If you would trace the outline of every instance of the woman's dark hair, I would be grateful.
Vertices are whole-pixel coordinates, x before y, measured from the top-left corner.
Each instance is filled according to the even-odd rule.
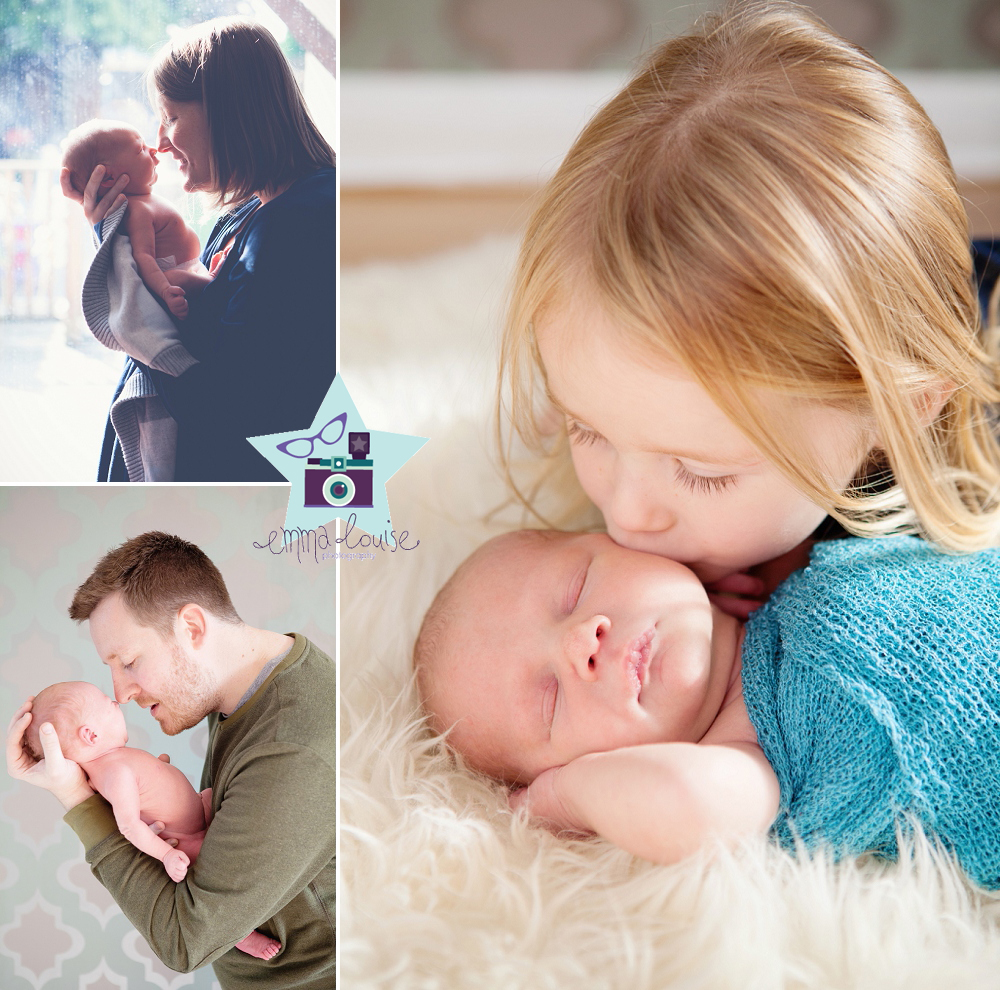
[[[146,73],[147,87],[153,103],[161,95],[174,102],[200,102],[205,109],[211,144],[211,174],[220,206],[243,203],[260,190],[272,195],[289,183],[321,167],[335,164],[335,154],[312,120],[287,61],[273,35],[260,24],[241,18],[220,18],[192,27],[163,47]]]

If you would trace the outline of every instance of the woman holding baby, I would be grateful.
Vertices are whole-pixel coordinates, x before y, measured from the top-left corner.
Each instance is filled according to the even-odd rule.
[[[177,377],[128,359],[113,402],[155,396],[161,402],[138,415],[134,437],[109,418],[98,480],[251,481],[284,480],[245,438],[308,426],[335,374],[336,187],[334,153],[313,122],[283,54],[272,35],[259,25],[231,17],[196,26],[160,50],[147,74],[150,96],[160,117],[157,150],[178,160],[186,192],[205,192],[225,210],[202,249],[201,260],[214,277],[201,291],[188,291],[189,315],[178,324],[181,341],[196,362]],[[64,185],[64,193],[81,202],[88,221],[97,226],[126,201],[127,174],[120,175],[105,193],[101,189],[102,167],[97,166],[82,195]],[[159,457],[165,445],[167,468],[143,471],[150,457]],[[148,449],[138,450],[140,434]]]

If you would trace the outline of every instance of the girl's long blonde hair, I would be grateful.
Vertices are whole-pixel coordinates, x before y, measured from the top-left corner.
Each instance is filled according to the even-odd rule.
[[[662,44],[630,83],[587,125],[546,189],[523,239],[503,344],[499,409],[530,447],[545,454],[552,471],[566,473],[569,446],[562,430],[554,443],[539,424],[545,417],[544,375],[533,330],[549,310],[584,288],[624,333],[662,357],[681,364],[730,418],[802,491],[858,536],[914,531],[955,553],[997,544],[1000,533],[1000,446],[995,433],[1000,374],[995,347],[982,340],[965,213],[941,136],[909,92],[866,53],[833,34],[809,13],[787,3],[741,4],[705,22],[699,32]],[[762,389],[858,412],[871,424],[875,452],[847,492],[834,491],[798,436],[770,418],[758,398]],[[510,435],[503,443],[510,478]]]

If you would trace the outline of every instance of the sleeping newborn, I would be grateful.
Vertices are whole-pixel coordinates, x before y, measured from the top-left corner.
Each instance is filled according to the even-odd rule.
[[[555,829],[597,833],[638,856],[669,863],[689,854],[713,836],[731,838],[769,830],[785,846],[827,844],[839,855],[896,854],[896,830],[914,818],[952,850],[972,879],[987,887],[1000,884],[1000,549],[964,556],[946,556],[914,537],[817,543],[809,567],[792,575],[746,625],[714,608],[693,572],[671,560],[618,547],[605,535],[524,531],[490,541],[473,554],[442,589],[424,620],[414,655],[421,695],[432,725],[476,769],[523,788],[511,798]]]

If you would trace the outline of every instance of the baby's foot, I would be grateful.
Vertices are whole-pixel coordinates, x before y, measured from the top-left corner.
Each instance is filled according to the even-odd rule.
[[[266,960],[273,958],[282,948],[281,943],[257,931],[254,931],[236,944],[236,948],[254,957]]]
[[[183,852],[177,849],[172,849],[164,855],[163,864],[170,878],[176,882],[179,882],[184,879],[190,863],[189,857]]]
[[[185,293],[182,288],[175,286],[170,286],[164,293],[164,299],[171,313],[179,319],[183,319],[187,316],[188,310],[188,303],[185,297]]]

